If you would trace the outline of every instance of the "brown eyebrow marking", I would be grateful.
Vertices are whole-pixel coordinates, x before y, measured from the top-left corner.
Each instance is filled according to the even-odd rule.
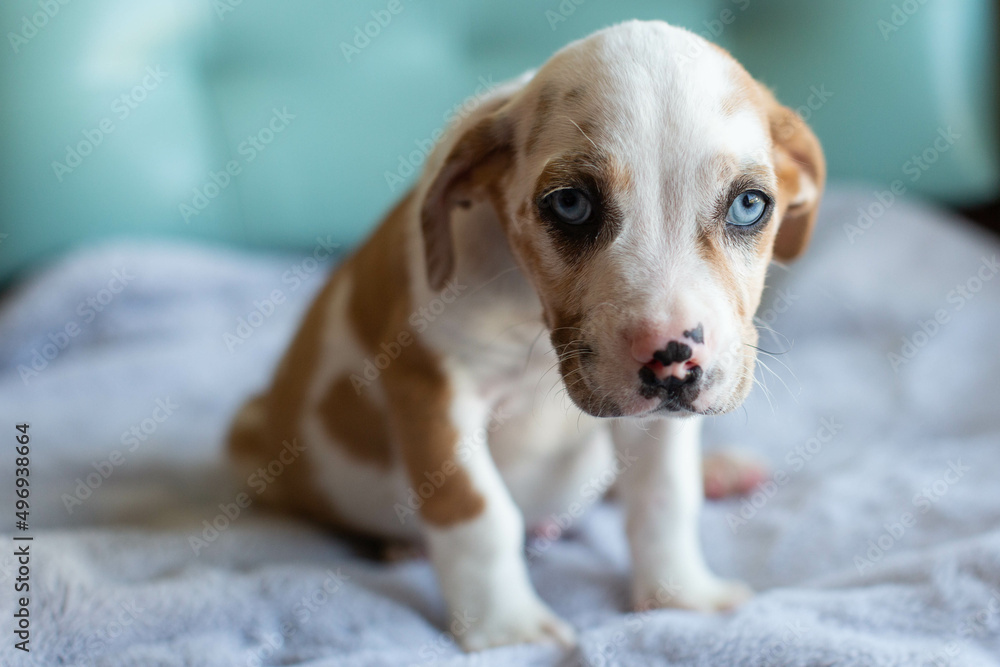
[[[533,115],[532,116],[533,120],[525,142],[525,152],[530,155],[534,150],[545,126],[549,120],[555,106],[556,90],[550,85],[546,85],[539,94]]]
[[[563,95],[563,101],[569,103],[574,103],[580,100],[586,96],[588,92],[587,88],[583,85],[572,88]]]
[[[600,149],[590,136],[590,133],[594,131],[594,126],[592,122],[588,120],[583,121],[582,123],[578,123],[570,117],[565,115],[561,117],[564,118],[570,122],[596,150],[600,151]]]
[[[534,197],[537,200],[553,190],[563,187],[578,187],[585,184],[599,185],[596,194],[608,197],[615,197],[632,190],[634,182],[630,168],[598,148],[594,151],[575,152],[556,157],[548,162],[536,182]],[[592,183],[581,183],[580,180],[588,180]]]

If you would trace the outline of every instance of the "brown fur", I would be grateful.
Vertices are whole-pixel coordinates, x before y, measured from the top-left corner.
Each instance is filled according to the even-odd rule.
[[[328,388],[318,408],[328,431],[353,457],[388,468],[393,458],[392,438],[399,444],[404,465],[414,488],[426,481],[425,472],[445,471],[448,479],[420,508],[423,520],[441,526],[472,518],[481,512],[485,504],[465,472],[454,461],[459,437],[450,421],[451,389],[436,355],[419,341],[407,321],[412,309],[406,258],[406,212],[413,199],[410,195],[395,208],[371,238],[331,278],[309,310],[267,393],[249,402],[232,428],[229,447],[233,455],[255,465],[265,464],[280,451],[282,440],[302,437],[298,427],[305,409],[306,391],[319,365],[327,309],[339,281],[349,276],[352,283],[348,315],[356,335],[369,353],[377,353],[380,343],[410,335],[410,343],[380,377],[389,406],[382,410],[371,398],[357,393],[348,378],[341,377]],[[265,498],[272,505],[301,513],[343,530],[356,531],[319,493],[309,472],[309,462],[295,461],[268,487]],[[307,447],[322,446],[307,442]]]
[[[550,118],[553,109],[556,96],[555,90],[550,86],[546,86],[539,94],[534,113],[531,117],[532,119],[532,124],[527,134],[524,146],[524,152],[529,155],[533,153]]]
[[[383,373],[383,386],[388,398],[389,416],[413,488],[427,481],[425,474],[444,470],[447,476],[445,484],[426,499],[421,508],[421,517],[430,524],[446,525],[476,517],[482,510],[485,503],[462,468],[450,470],[449,461],[454,465],[459,436],[451,422],[449,413],[452,391],[436,354],[421,343],[411,328],[408,318],[413,309],[408,289],[409,281],[406,258],[407,236],[405,212],[409,197],[393,212],[348,264],[353,271],[355,290],[351,297],[350,316],[359,337],[371,353],[377,352],[381,342],[395,339],[402,333],[408,333],[413,341]]]
[[[770,127],[775,146],[775,170],[784,202],[794,202],[800,193],[800,175],[805,174],[815,187],[814,195],[798,205],[789,206],[783,217],[774,248],[775,257],[787,261],[797,258],[804,252],[812,233],[818,211],[819,198],[824,186],[826,175],[826,167],[823,153],[819,142],[807,124],[791,109],[782,106],[771,96],[768,101]]]
[[[334,291],[335,278],[327,284],[309,310],[293,343],[280,364],[272,385],[267,393],[253,398],[244,406],[232,427],[229,437],[229,449],[234,458],[252,467],[265,466],[279,454],[285,441],[297,441],[305,445],[306,450],[297,460],[286,466],[284,472],[261,493],[261,500],[268,505],[298,513],[351,533],[357,529],[344,519],[315,488],[309,469],[309,443],[304,442],[298,427],[305,401],[305,394],[310,375],[316,368],[320,354],[325,307]]]
[[[390,468],[392,460],[392,444],[391,437],[384,419],[383,411],[363,392],[357,392],[349,377],[345,375],[331,385],[318,406],[321,418],[329,434],[335,439],[337,444],[359,461],[370,463],[384,469]]]

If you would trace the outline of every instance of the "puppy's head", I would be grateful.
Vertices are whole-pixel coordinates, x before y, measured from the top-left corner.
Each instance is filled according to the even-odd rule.
[[[796,114],[783,106],[724,51],[686,31],[658,22],[630,22],[601,31],[560,51],[531,78],[498,95],[457,129],[457,136],[426,185],[421,214],[430,285],[440,287],[454,269],[450,209],[481,197],[492,202],[516,259],[538,293],[568,393],[579,408],[597,417],[641,416],[656,413],[721,413],[739,406],[751,388],[757,338],[753,317],[761,296],[770,259],[791,260],[802,252],[809,239],[825,177],[824,159],[816,138]]]

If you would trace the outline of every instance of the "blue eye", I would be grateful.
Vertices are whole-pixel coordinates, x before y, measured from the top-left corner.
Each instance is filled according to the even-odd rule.
[[[543,204],[551,209],[561,222],[571,225],[578,225],[586,223],[589,219],[593,210],[591,202],[585,193],[578,189],[572,188],[567,188],[555,191],[547,195],[543,200]]]
[[[740,194],[732,204],[728,212],[726,221],[731,224],[743,227],[755,224],[762,219],[767,209],[768,199],[765,194],[757,190],[749,190]]]

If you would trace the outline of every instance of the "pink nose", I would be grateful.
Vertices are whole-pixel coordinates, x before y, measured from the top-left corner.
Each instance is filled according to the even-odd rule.
[[[641,365],[650,369],[658,380],[663,380],[671,376],[684,380],[694,368],[705,365],[706,350],[704,344],[704,334],[702,324],[690,329],[675,327],[648,327],[643,329],[641,333],[632,338],[630,348],[633,359]]]

